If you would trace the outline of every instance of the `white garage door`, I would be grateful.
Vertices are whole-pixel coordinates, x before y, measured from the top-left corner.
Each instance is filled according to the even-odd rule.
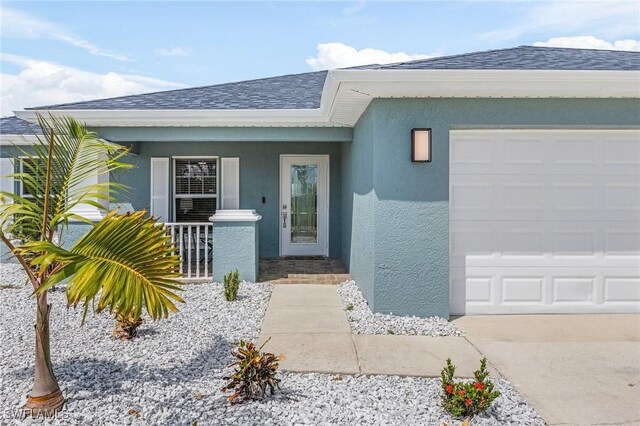
[[[466,130],[451,132],[450,167],[450,273],[452,314],[640,312],[640,130]]]

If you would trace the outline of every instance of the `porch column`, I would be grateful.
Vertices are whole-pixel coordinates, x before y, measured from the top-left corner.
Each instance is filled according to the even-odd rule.
[[[214,282],[222,282],[224,275],[237,269],[241,280],[253,282],[258,281],[259,267],[259,241],[258,222],[262,217],[254,210],[219,210],[210,218],[213,230],[213,247],[212,258]]]

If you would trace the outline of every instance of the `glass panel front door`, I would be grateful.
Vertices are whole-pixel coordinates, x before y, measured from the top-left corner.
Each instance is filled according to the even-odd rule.
[[[280,214],[281,256],[328,256],[328,168],[329,160],[328,156],[318,155],[312,156],[282,155],[281,160],[281,178]]]
[[[290,176],[291,174],[291,195],[290,199],[291,229],[291,243],[295,244],[302,243],[317,243],[317,180],[318,164],[310,165],[291,165]]]

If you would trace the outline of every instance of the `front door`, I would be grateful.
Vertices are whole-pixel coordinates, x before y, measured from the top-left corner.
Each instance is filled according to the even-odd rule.
[[[329,185],[329,157],[325,155],[312,155],[308,156],[290,155],[282,155],[280,159],[280,252],[282,256],[328,256]]]

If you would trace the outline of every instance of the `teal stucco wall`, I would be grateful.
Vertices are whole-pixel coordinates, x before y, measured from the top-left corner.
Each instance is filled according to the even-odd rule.
[[[341,210],[342,218],[346,218],[348,222],[342,222],[341,244],[342,258],[345,265],[350,266],[351,277],[357,277],[357,284],[373,308],[375,261],[375,232],[374,209],[375,204],[374,177],[374,149],[375,113],[373,108],[369,108],[361,118],[354,130],[354,142],[342,146],[342,197]]]
[[[193,156],[240,157],[240,209],[255,209],[262,217],[259,229],[259,253],[261,257],[279,257],[279,163],[281,154],[322,154],[330,156],[330,200],[329,257],[339,257],[341,253],[341,242],[340,238],[341,226],[341,164],[340,159],[342,142],[308,142],[194,142],[186,143],[164,142],[141,142],[137,144],[139,154],[127,156],[126,160],[134,165],[133,169],[112,175],[111,180],[121,182],[130,188],[127,193],[120,196],[120,201],[131,203],[136,210],[148,208],[150,204],[150,157]],[[264,196],[266,203],[261,203]]]
[[[373,310],[377,312],[424,316],[436,315],[447,318],[449,314],[449,225],[448,214],[449,172],[449,132],[454,129],[475,128],[588,128],[615,128],[640,125],[639,101],[632,99],[375,99],[354,128],[352,144],[342,144],[342,257]],[[432,128],[432,163],[410,163],[410,136],[411,128]]]
[[[141,129],[113,128],[94,129],[100,136],[127,146],[133,145],[135,154],[128,155],[124,160],[134,165],[133,169],[115,172],[110,176],[110,180],[126,185],[130,189],[117,195],[118,202],[130,203],[137,210],[150,208],[150,157],[200,156],[240,157],[240,209],[255,209],[262,217],[259,228],[259,256],[264,257],[279,257],[279,163],[281,154],[315,154],[330,155],[330,190],[329,257],[341,256],[341,208],[341,144],[350,143],[352,128],[277,129],[239,128],[228,129],[196,128]],[[4,157],[13,157],[21,155],[21,151],[16,147],[3,146],[0,155]],[[84,228],[70,229],[69,236],[79,237]],[[0,257],[6,258],[6,253],[0,251]],[[264,140],[257,142],[261,135]]]
[[[213,227],[213,281],[222,283],[225,274],[227,274],[238,269],[240,280],[253,282],[257,281],[259,272],[259,258],[258,254],[259,238],[259,227],[260,221],[250,221],[248,222],[214,222]]]

